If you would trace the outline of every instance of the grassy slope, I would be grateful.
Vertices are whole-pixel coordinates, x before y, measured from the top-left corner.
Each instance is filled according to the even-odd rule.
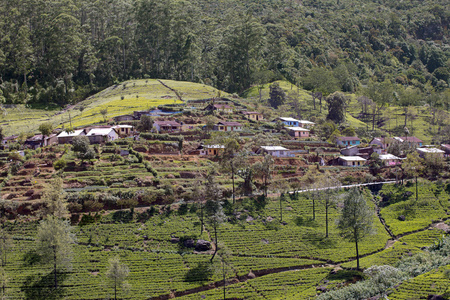
[[[157,79],[149,79],[147,80],[131,80],[108,88],[94,95],[79,103],[67,111],[29,109],[22,105],[17,106],[16,108],[6,109],[6,113],[0,118],[0,124],[4,129],[4,134],[8,135],[17,134],[21,132],[30,133],[36,132],[40,124],[44,122],[51,122],[55,127],[68,126],[70,118],[72,118],[72,126],[76,127],[89,125],[102,122],[103,118],[100,112],[103,108],[108,110],[107,117],[109,119],[115,116],[125,114],[131,114],[136,110],[144,110],[164,104],[182,103],[178,98],[175,92],[164,86]],[[182,98],[182,100],[205,99],[217,96],[218,90],[210,86],[190,82],[186,82],[167,80],[161,80],[169,87],[176,90]],[[226,92],[221,92],[221,96],[230,96]],[[83,110],[79,111],[82,106]]]

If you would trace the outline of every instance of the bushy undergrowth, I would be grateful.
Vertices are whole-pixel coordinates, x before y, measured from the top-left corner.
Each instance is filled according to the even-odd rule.
[[[450,236],[442,238],[425,252],[416,254],[412,256],[404,256],[396,265],[396,267],[386,265],[382,266],[373,266],[364,272],[369,278],[352,285],[333,291],[322,294],[317,299],[321,300],[332,299],[365,299],[376,296],[383,296],[392,292],[392,288],[408,278],[412,278],[446,265],[450,264]]]

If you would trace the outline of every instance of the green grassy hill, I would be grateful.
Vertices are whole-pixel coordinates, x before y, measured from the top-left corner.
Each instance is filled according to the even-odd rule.
[[[217,96],[219,90],[207,85],[189,82],[166,80],[146,79],[148,80],[131,80],[110,87],[63,111],[58,110],[32,109],[22,105],[11,108],[6,108],[0,120],[0,124],[4,129],[4,135],[17,134],[21,132],[30,133],[36,132],[40,124],[44,122],[51,122],[55,127],[70,126],[70,117],[72,120],[72,126],[75,127],[85,126],[103,122],[103,116],[100,111],[107,108],[107,113],[106,118],[109,119],[117,115],[130,114],[137,110],[146,110],[159,105],[181,103],[186,100],[205,99],[211,98]],[[230,96],[228,93],[220,92],[221,95],[226,97]]]

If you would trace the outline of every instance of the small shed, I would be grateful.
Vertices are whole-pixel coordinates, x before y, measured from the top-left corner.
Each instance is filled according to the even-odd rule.
[[[257,154],[262,154],[266,153],[272,155],[270,156],[279,157],[290,157],[294,156],[290,153],[290,150],[284,147],[280,146],[261,146],[259,150],[258,149]]]
[[[98,144],[100,143],[113,141],[118,139],[120,137],[119,136],[116,130],[112,128],[93,128],[85,135],[88,137],[91,144]]]
[[[118,132],[119,136],[124,137],[130,136],[134,133],[133,132],[134,127],[131,125],[116,125],[112,127],[114,129]]]
[[[358,167],[361,166],[365,165],[366,161],[367,160],[358,156],[340,156],[338,159],[339,163],[344,166]]]
[[[259,121],[264,120],[263,114],[261,113],[252,111],[252,112],[247,111],[243,111],[242,114],[248,119],[254,121]]]
[[[158,132],[177,132],[181,131],[181,129],[182,125],[180,123],[173,121],[155,121],[153,125]]]
[[[58,133],[57,139],[59,144],[63,144],[72,143],[73,138],[76,136],[83,136],[87,134],[87,130],[85,129],[81,129],[70,132],[64,131],[62,131],[59,135]]]
[[[424,142],[416,137],[412,136],[407,136],[409,137],[394,137],[394,139],[401,143],[406,142],[417,147],[422,147]]]
[[[216,144],[218,145],[203,145],[198,148],[200,150],[199,154],[202,155],[210,155],[212,156],[219,155],[224,151],[225,147],[226,146],[222,145]]]
[[[233,113],[233,107],[230,106],[226,104],[214,104],[210,103],[212,104],[207,105],[204,110],[212,111],[216,111],[225,113],[229,114]]]
[[[43,138],[42,134],[38,134],[40,135],[35,135],[29,138],[24,142],[24,146],[27,148],[36,149],[42,146],[43,144]]]
[[[280,121],[286,126],[297,127],[301,126],[299,124],[300,121],[296,119],[288,117],[279,117],[272,122],[276,122]]]
[[[299,120],[299,126],[307,129],[310,129],[315,126],[315,123],[307,120]]]
[[[296,138],[305,138],[310,136],[310,130],[307,129],[302,127],[286,127],[287,131],[288,129],[289,135],[290,135]]]
[[[224,122],[220,122],[215,125],[214,126],[213,130],[216,131],[222,131],[226,132],[233,131],[242,131],[243,127],[243,126],[241,123],[237,122],[228,122],[222,121]]]
[[[338,146],[342,146],[344,147],[358,145],[362,142],[361,141],[358,137],[350,137],[342,136],[336,138],[336,143]]]
[[[437,148],[418,148],[416,149],[419,154],[420,157],[424,158],[427,154],[430,155],[435,155],[440,157],[443,158],[445,151],[441,150]]]
[[[401,161],[402,159],[394,155],[390,154],[387,154],[383,155],[379,155],[379,158],[384,162],[382,163],[386,166],[395,166],[401,164]]]

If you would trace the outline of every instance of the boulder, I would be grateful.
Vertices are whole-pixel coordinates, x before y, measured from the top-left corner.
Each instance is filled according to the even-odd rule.
[[[403,221],[407,220],[406,219],[404,215],[400,215],[398,218],[398,220]]]
[[[197,242],[195,246],[195,250],[200,252],[203,251],[207,251],[211,249],[211,243],[209,241],[201,240],[197,240]]]
[[[183,243],[184,247],[189,248],[193,248],[195,247],[195,243],[193,239],[187,239],[183,241]]]
[[[179,243],[180,239],[181,238],[176,237],[172,237],[170,240],[171,243],[174,244]]]
[[[321,292],[326,292],[328,290],[326,286],[320,286],[316,288],[316,291]]]
[[[253,279],[256,278],[255,274],[251,271],[250,271],[247,276],[249,279]]]

